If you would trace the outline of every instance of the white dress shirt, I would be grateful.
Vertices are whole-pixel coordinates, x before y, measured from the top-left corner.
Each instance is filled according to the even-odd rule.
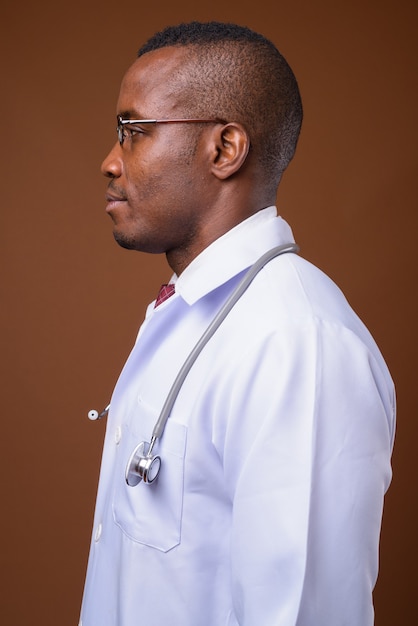
[[[332,281],[300,256],[288,253],[266,264],[199,356],[184,383],[163,434],[155,449],[162,458],[161,472],[155,484],[130,487],[125,484],[125,467],[134,448],[142,441],[148,441],[169,389],[183,362],[245,270],[269,249],[294,240],[290,228],[272,206],[246,220],[205,249],[176,280],[176,294],[155,309],[151,303],[135,344],[114,390],[108,419],[88,569],[80,623],[85,626],[371,626],[373,622],[372,590],[377,577],[379,537],[384,494],[391,478],[390,460],[395,426],[394,391],[389,372],[371,336]]]

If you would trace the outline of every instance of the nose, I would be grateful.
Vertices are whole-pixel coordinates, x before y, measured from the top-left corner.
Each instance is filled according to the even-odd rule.
[[[122,170],[121,145],[117,141],[107,156],[104,160],[101,166],[101,171],[104,176],[111,178],[117,178],[121,176]]]

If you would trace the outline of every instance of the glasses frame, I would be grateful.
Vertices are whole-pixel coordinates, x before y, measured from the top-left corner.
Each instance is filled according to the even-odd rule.
[[[166,119],[126,119],[119,115],[117,117],[117,133],[120,146],[123,146],[125,138],[123,131],[123,125],[147,124],[190,123],[203,123],[226,124],[225,120],[218,119],[184,118]]]

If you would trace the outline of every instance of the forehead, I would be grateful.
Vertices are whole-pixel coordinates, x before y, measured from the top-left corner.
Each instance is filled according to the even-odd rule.
[[[144,117],[150,116],[155,117],[167,114],[178,109],[181,104],[181,84],[185,83],[182,77],[185,63],[187,54],[184,48],[167,47],[147,53],[136,60],[130,67],[124,76],[121,85],[117,107],[119,113],[131,112]]]

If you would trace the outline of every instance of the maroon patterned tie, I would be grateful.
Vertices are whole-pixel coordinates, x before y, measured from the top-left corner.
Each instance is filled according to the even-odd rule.
[[[175,285],[170,283],[171,284],[163,284],[160,289],[155,303],[154,308],[155,308],[168,299],[174,294],[175,290]]]

